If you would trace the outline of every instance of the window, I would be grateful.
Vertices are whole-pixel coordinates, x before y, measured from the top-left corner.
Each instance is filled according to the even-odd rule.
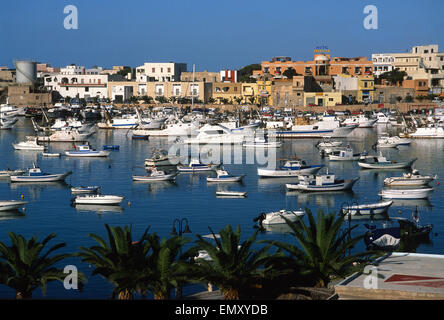
[[[85,92],[89,92],[89,87],[85,87]]]
[[[168,68],[167,71],[169,73],[171,73],[171,68]]]
[[[155,68],[152,68],[152,73],[155,73]]]

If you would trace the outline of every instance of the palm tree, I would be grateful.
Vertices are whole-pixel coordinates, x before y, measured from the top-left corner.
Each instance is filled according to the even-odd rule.
[[[250,289],[259,287],[264,278],[266,270],[260,268],[265,265],[270,257],[268,250],[269,246],[262,248],[257,251],[252,249],[258,233],[257,231],[247,240],[241,243],[241,230],[239,225],[234,233],[230,224],[220,231],[220,239],[218,239],[211,229],[210,229],[216,244],[216,246],[198,234],[197,247],[191,249],[195,251],[202,250],[208,253],[209,259],[195,259],[195,263],[190,269],[190,279],[204,284],[209,283],[216,285],[223,292],[225,300],[237,300]]]
[[[132,240],[132,228],[127,226],[123,228],[119,227],[111,227],[105,223],[108,237],[108,242],[99,236],[94,234],[89,234],[99,245],[88,248],[84,247],[80,247],[81,251],[77,254],[82,257],[82,261],[92,264],[95,268],[91,275],[101,275],[115,285],[111,298],[115,298],[117,296],[119,300],[127,300],[132,299],[135,292],[144,290],[143,284],[145,283],[150,275],[148,260],[148,253],[151,248],[152,238],[157,237],[154,235],[148,235],[148,227],[138,242]]]
[[[47,283],[54,281],[59,281],[63,282],[66,276],[62,269],[56,268],[55,264],[73,255],[70,254],[59,254],[51,255],[53,252],[66,246],[66,243],[59,243],[51,247],[44,254],[43,251],[50,240],[56,237],[56,234],[52,233],[45,238],[41,243],[36,235],[27,241],[24,237],[9,231],[9,237],[11,241],[10,247],[0,241],[0,282],[16,291],[16,299],[30,299],[34,290],[40,287],[45,296]],[[79,274],[80,278],[83,278],[83,274]]]
[[[154,295],[154,299],[158,300],[169,299],[171,290],[174,288],[179,288],[186,281],[187,264],[181,253],[181,249],[185,243],[189,242],[189,240],[180,236],[175,236],[168,239],[163,238],[161,242],[159,236],[155,235],[150,238],[151,253],[148,259],[150,274],[145,280],[144,287]]]
[[[358,242],[363,239],[364,235],[353,238],[349,238],[349,233],[340,230],[345,216],[336,216],[335,212],[326,215],[319,209],[316,221],[311,211],[306,209],[309,224],[307,226],[299,216],[298,221],[294,222],[285,219],[292,230],[292,235],[296,238],[298,245],[295,245],[273,241],[263,241],[274,245],[288,254],[287,258],[292,261],[287,267],[291,264],[297,268],[301,275],[310,279],[316,287],[327,287],[331,279],[331,276],[346,276],[353,262],[357,261],[360,257],[369,256],[374,253],[368,252],[346,255],[347,251],[353,247]],[[350,232],[358,226],[350,227]]]

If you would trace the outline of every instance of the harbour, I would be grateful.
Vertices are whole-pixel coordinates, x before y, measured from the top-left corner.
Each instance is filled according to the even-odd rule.
[[[276,159],[290,159],[296,156],[310,164],[326,166],[320,172],[329,172],[346,179],[359,178],[351,190],[320,193],[287,190],[286,184],[298,182],[297,177],[265,178],[258,176],[258,170],[264,163],[247,162],[259,150],[241,147],[241,161],[233,161],[240,156],[234,152],[235,146],[231,145],[229,162],[222,152],[219,156],[224,168],[231,176],[243,176],[241,182],[207,182],[207,177],[215,177],[215,171],[189,172],[179,172],[173,181],[138,182],[131,177],[145,174],[145,161],[158,149],[168,150],[174,142],[164,137],[153,137],[148,140],[131,139],[126,130],[98,130],[87,139],[91,146],[119,146],[118,150],[111,150],[108,157],[43,157],[42,151],[16,150],[11,145],[35,133],[30,118],[21,117],[13,129],[1,131],[0,136],[1,169],[20,169],[29,168],[36,164],[45,172],[55,173],[72,172],[63,182],[31,183],[14,183],[6,179],[0,179],[0,191],[3,199],[27,201],[26,206],[15,215],[6,214],[0,224],[4,242],[10,230],[27,236],[57,232],[57,240],[67,242],[67,251],[76,251],[79,247],[91,244],[88,234],[92,233],[104,235],[104,225],[131,225],[134,233],[142,233],[148,226],[162,237],[168,237],[175,219],[186,219],[192,232],[191,238],[196,234],[208,234],[208,227],[218,231],[230,223],[233,227],[240,225],[244,237],[249,236],[257,230],[257,223],[253,221],[260,213],[284,210],[303,210],[307,207],[315,213],[320,209],[326,212],[341,212],[341,208],[366,203],[383,202],[378,193],[383,189],[385,179],[411,172],[407,169],[361,169],[356,161],[331,161],[321,156],[316,145],[320,139],[279,139],[282,147],[272,149],[276,154]],[[367,232],[365,224],[373,224],[377,226],[397,226],[396,218],[412,219],[413,212],[417,209],[422,223],[434,224],[429,242],[418,244],[414,251],[426,254],[441,254],[444,250],[444,219],[440,214],[444,204],[438,180],[430,183],[434,193],[425,199],[393,200],[387,215],[353,217],[350,223],[359,225],[352,233],[358,235]],[[442,166],[437,165],[442,157],[444,140],[414,140],[408,146],[385,149],[381,151],[387,158],[399,161],[416,158],[413,167],[430,176],[443,176]],[[86,298],[109,297],[111,285],[99,277],[89,277],[87,287],[82,293],[66,290],[50,283],[46,298]],[[384,125],[373,128],[356,128],[348,137],[339,139],[357,151],[370,151],[380,135],[397,133],[397,128]],[[102,195],[121,195],[124,199],[119,206],[98,204],[71,204],[73,186],[100,186]],[[289,229],[285,224],[264,224],[258,239],[287,241]],[[76,143],[55,142],[47,144],[49,152],[62,154]],[[203,288],[197,284],[183,288],[185,296],[199,293]],[[215,193],[225,191],[246,193],[246,197],[220,197]],[[88,274],[89,266],[71,258],[80,271]],[[366,250],[365,244],[362,240],[353,250],[359,251]],[[271,152],[262,148],[259,152]],[[345,219],[344,230],[349,222]]]

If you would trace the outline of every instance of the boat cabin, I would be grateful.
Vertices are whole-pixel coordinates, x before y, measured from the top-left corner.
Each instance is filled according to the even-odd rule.
[[[298,169],[307,167],[307,165],[305,161],[303,160],[287,160],[282,168],[283,169]]]

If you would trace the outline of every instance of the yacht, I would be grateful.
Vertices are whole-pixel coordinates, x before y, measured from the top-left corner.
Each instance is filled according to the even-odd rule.
[[[420,139],[430,138],[428,139],[443,139],[444,137],[444,128],[440,126],[435,126],[437,127],[425,127],[417,128],[415,132],[409,134],[410,139],[411,138]]]
[[[358,128],[373,128],[375,124],[377,121],[377,119],[370,119],[365,116],[366,115],[361,114],[360,115],[351,117],[346,119],[343,123],[347,125],[349,125],[358,124]]]
[[[43,145],[39,145],[36,137],[28,137],[27,141],[25,141],[15,144],[13,144],[13,148],[16,150],[24,150],[41,151],[45,151],[46,149],[47,148]],[[31,139],[29,139],[29,138],[33,138]]]
[[[259,177],[281,178],[284,177],[297,177],[301,175],[307,175],[316,173],[324,167],[324,165],[307,165],[304,160],[287,160],[284,164],[276,169],[258,168],[257,171]]]
[[[38,136],[38,141],[51,142],[80,142],[85,141],[91,134],[92,136],[92,132],[85,133],[81,133],[76,129],[67,128],[59,131],[57,131],[48,136]]]
[[[183,140],[183,144],[242,144],[245,139],[243,134],[233,133],[233,131],[221,125],[216,125],[206,124],[201,128],[197,130],[198,134],[194,137]]]
[[[293,125],[290,131],[282,131],[276,132],[277,136],[285,138],[322,138],[327,136],[332,137],[347,137],[354,129],[358,127],[358,124],[345,125],[340,122],[336,117],[323,117],[323,119],[312,124],[298,125]]]
[[[198,125],[196,122],[185,123],[185,122],[180,121],[173,124],[166,124],[164,129],[158,130],[153,130],[141,129],[133,130],[133,135],[138,137],[147,136],[155,136],[159,137],[168,136],[190,136],[197,135]]]
[[[376,116],[377,120],[376,124],[390,124],[390,118],[385,114],[381,112],[378,112]]]

